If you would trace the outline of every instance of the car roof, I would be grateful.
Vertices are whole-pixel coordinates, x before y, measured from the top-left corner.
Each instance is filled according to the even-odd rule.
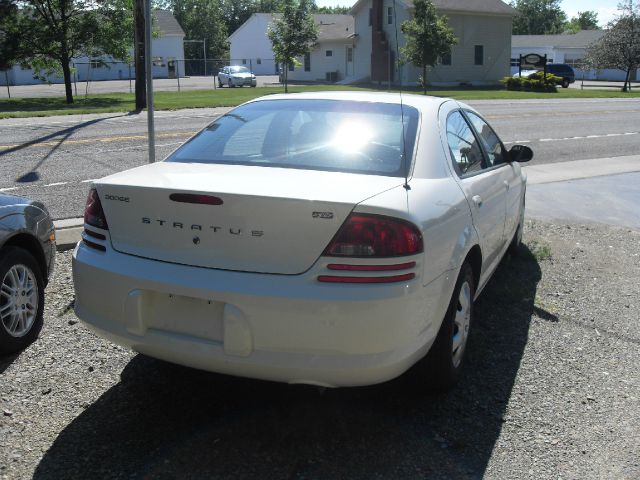
[[[335,100],[350,101],[370,103],[377,103],[402,104],[414,107],[422,111],[432,111],[436,113],[442,104],[452,100],[448,98],[402,93],[402,96],[398,93],[361,91],[321,91],[317,92],[311,92],[269,95],[257,98],[246,103],[251,103],[259,101],[300,100]]]

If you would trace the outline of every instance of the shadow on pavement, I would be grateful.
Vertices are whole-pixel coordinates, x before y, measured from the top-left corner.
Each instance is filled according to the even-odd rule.
[[[37,163],[30,171],[18,177],[15,181],[19,183],[31,183],[41,179],[38,170],[41,165],[55,153],[64,143],[68,138],[81,129],[85,128],[108,119],[120,117],[125,115],[119,114],[113,116],[90,120],[72,126],[28,141],[20,144],[0,151],[0,156],[6,155],[44,142],[53,141],[57,142]],[[128,115],[134,114],[130,112]]]
[[[407,377],[373,387],[327,390],[234,378],[183,368],[138,355],[123,370],[120,383],[109,389],[61,432],[36,469],[34,478],[261,478],[482,478],[504,422],[504,415],[525,348],[532,315],[549,315],[533,305],[541,272],[531,252],[523,246],[520,257],[506,257],[476,305],[476,318],[468,347],[466,369],[460,384],[448,395],[421,395]]]

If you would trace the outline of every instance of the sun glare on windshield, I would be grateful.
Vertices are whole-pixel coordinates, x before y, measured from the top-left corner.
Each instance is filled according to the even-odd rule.
[[[343,123],[339,126],[333,139],[331,145],[343,152],[348,153],[355,153],[361,151],[365,145],[367,145],[375,135],[370,124],[366,122],[358,122],[351,120]]]

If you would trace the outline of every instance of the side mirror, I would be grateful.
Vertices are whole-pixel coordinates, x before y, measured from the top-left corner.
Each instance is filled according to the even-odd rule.
[[[533,157],[533,153],[532,149],[523,145],[519,145],[515,144],[509,151],[510,159],[511,162],[526,162],[530,161]]]

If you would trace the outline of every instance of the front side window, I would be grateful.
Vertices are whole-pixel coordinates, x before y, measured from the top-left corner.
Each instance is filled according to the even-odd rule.
[[[469,111],[466,111],[467,116],[478,134],[487,154],[487,166],[489,167],[505,163],[506,159],[506,152],[499,138],[488,124],[484,120],[474,113]]]
[[[459,175],[462,175],[482,170],[483,154],[478,142],[466,120],[460,112],[456,111],[449,115],[447,122],[447,139],[450,151],[454,162],[454,166]]]
[[[403,115],[398,104],[391,104],[325,100],[263,100],[239,107],[218,119],[172,154],[166,161],[188,163],[230,164],[271,167],[333,171],[402,177],[409,168],[414,147],[419,116],[417,109],[405,105]]]

